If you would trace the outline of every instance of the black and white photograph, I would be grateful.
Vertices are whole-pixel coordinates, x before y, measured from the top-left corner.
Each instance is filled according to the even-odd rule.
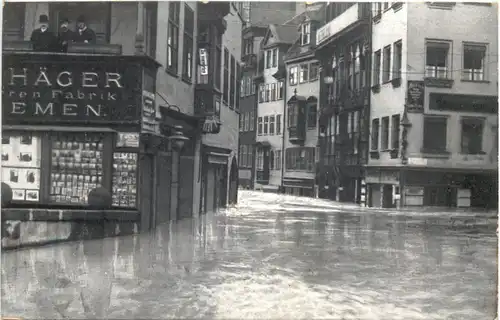
[[[2,4],[2,201],[1,292],[2,317],[20,319],[260,319],[441,320],[498,319],[498,233],[498,103],[499,79],[498,2],[470,2],[220,1],[11,1]]]

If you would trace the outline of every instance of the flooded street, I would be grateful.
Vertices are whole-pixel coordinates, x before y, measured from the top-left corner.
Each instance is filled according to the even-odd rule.
[[[2,253],[2,315],[29,318],[88,318],[139,319],[182,318],[251,319],[264,318],[291,319],[493,319],[495,314],[497,268],[496,259],[497,250],[496,225],[472,221],[455,223],[448,217],[429,219],[418,213],[361,209],[351,205],[342,206],[326,201],[244,191],[240,191],[240,204],[216,215],[206,215],[197,220],[187,220],[159,227],[154,233],[22,250]]]

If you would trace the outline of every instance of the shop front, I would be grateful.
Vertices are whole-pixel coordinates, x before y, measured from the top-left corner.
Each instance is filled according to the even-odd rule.
[[[147,230],[154,226],[156,177],[155,172],[156,155],[161,148],[166,148],[171,139],[160,133],[154,103],[156,72],[159,64],[147,57],[94,55],[62,55],[30,52],[26,53],[4,53],[3,59],[2,152],[2,182],[8,185],[12,191],[12,201],[2,207],[2,222],[15,221],[23,234],[23,222],[44,222],[67,224],[67,232],[59,237],[49,236],[53,241],[79,239],[130,233]],[[25,237],[35,237],[36,229],[24,229]]]
[[[297,196],[314,197],[315,195],[315,180],[306,178],[288,177],[286,175],[283,179],[283,186],[285,194]]]
[[[218,209],[226,206],[228,202],[228,193],[229,181],[228,177],[229,161],[231,153],[231,150],[204,145],[202,147],[202,168],[201,172],[202,180],[201,184],[202,188],[201,194],[200,211],[202,213],[216,212]]]

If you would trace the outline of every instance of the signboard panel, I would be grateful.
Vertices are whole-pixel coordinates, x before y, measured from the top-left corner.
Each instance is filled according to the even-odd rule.
[[[407,113],[423,113],[424,111],[425,82],[421,81],[408,81],[407,92]]]
[[[143,91],[142,98],[143,96],[142,107],[142,133],[159,133],[159,125],[156,119],[155,96],[155,94],[147,91]]]
[[[5,120],[39,123],[44,122],[106,122],[139,120],[139,108],[140,94],[137,90],[141,83],[140,67],[135,65],[72,61],[44,62],[23,60],[19,61],[4,59],[2,79],[3,98],[2,111]]]

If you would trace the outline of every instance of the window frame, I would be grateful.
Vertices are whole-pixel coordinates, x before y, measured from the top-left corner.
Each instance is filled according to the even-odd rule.
[[[448,120],[448,116],[426,115],[425,114],[423,124],[423,130],[422,132],[423,136],[422,151],[425,153],[429,153],[440,154],[447,153],[447,142]],[[437,123],[441,122],[444,123],[444,137],[440,137],[435,132],[431,135],[427,135],[426,132],[429,129],[426,129],[428,124],[433,122]],[[435,142],[439,139],[443,140],[439,142],[445,145],[434,147],[434,146],[440,144]]]
[[[393,59],[392,74],[392,78],[395,79],[400,79],[402,76],[402,65],[403,59],[402,48],[403,50],[402,44],[402,40],[397,40],[399,41],[394,42],[393,47],[394,47],[393,52]]]
[[[460,132],[461,136],[460,145],[460,153],[463,155],[473,155],[486,154],[483,150],[484,138],[486,119],[482,117],[461,117],[460,122]],[[471,135],[472,139],[470,137],[467,139],[471,140],[465,145],[464,125],[474,126],[479,124],[480,126],[479,132],[475,132]]]
[[[263,117],[258,117],[258,121],[257,125],[258,129],[258,135],[261,136],[263,135]]]
[[[391,116],[391,128],[390,141],[391,139],[390,145],[392,150],[399,150],[400,146],[400,137],[401,129],[400,131],[401,121],[401,116],[398,114]]]
[[[289,84],[290,86],[294,86],[298,84],[298,66],[293,66],[289,68]]]
[[[452,53],[452,42],[448,40],[438,40],[426,39],[425,46],[425,77],[429,78],[446,79],[450,79],[452,75],[451,69],[452,67],[452,61],[451,57]],[[432,62],[435,64],[430,64],[429,57],[429,49],[437,50],[442,49],[446,50],[446,53],[444,59],[445,66],[443,67],[438,66],[438,61]]]
[[[194,47],[194,29],[195,21],[194,10],[186,3],[184,3],[184,26],[183,49],[183,59],[182,63],[183,67],[182,78],[185,81],[191,84],[193,79]],[[191,18],[191,21],[188,20]]]
[[[310,22],[305,22],[307,23],[303,23],[300,27],[300,40],[301,46],[307,45],[310,44],[311,40],[311,26]]]
[[[303,64],[300,64],[299,67],[299,82],[300,84],[309,82],[309,64],[307,63]]]
[[[385,116],[381,118],[381,140],[380,145],[381,151],[389,150],[390,136],[390,118],[389,116]]]
[[[281,79],[277,84],[277,100],[281,100],[285,97],[283,97],[284,93],[284,83]]]
[[[463,81],[471,81],[476,82],[487,81],[487,70],[486,66],[487,64],[488,48],[488,44],[484,43],[463,42],[462,51],[462,74],[461,76]],[[466,51],[477,52],[481,52],[483,56],[481,63],[481,69],[466,68]],[[476,50],[479,48],[483,50]]]
[[[382,75],[382,83],[386,83],[390,81],[391,79],[391,70],[392,50],[391,45],[388,45],[383,48],[383,62],[382,60],[383,65],[382,66],[383,70]]]
[[[373,86],[380,85],[381,79],[381,65],[382,51],[379,49],[374,52],[373,75],[372,79],[373,83]]]
[[[235,57],[231,53],[230,58],[230,64],[229,85],[229,107],[232,109],[236,108],[236,62],[237,64]]]
[[[170,73],[175,76],[178,76],[179,52],[179,40],[180,18],[180,2],[174,1],[169,2],[169,8],[167,38],[167,56],[166,71]]]
[[[281,114],[277,114],[276,117],[276,131],[275,129],[276,135],[281,135],[282,133],[282,116]]]
[[[380,119],[378,118],[374,118],[371,122],[371,132],[370,136],[371,136],[370,146],[370,150],[373,151],[377,151],[379,150],[380,138]]]
[[[269,118],[269,135],[275,135],[275,115],[270,115]]]
[[[317,102],[311,102],[307,104],[307,127],[309,130],[312,129],[316,129],[317,125]],[[314,113],[314,121],[310,121],[313,120],[312,116]],[[313,110],[314,110],[314,112],[310,112]]]

